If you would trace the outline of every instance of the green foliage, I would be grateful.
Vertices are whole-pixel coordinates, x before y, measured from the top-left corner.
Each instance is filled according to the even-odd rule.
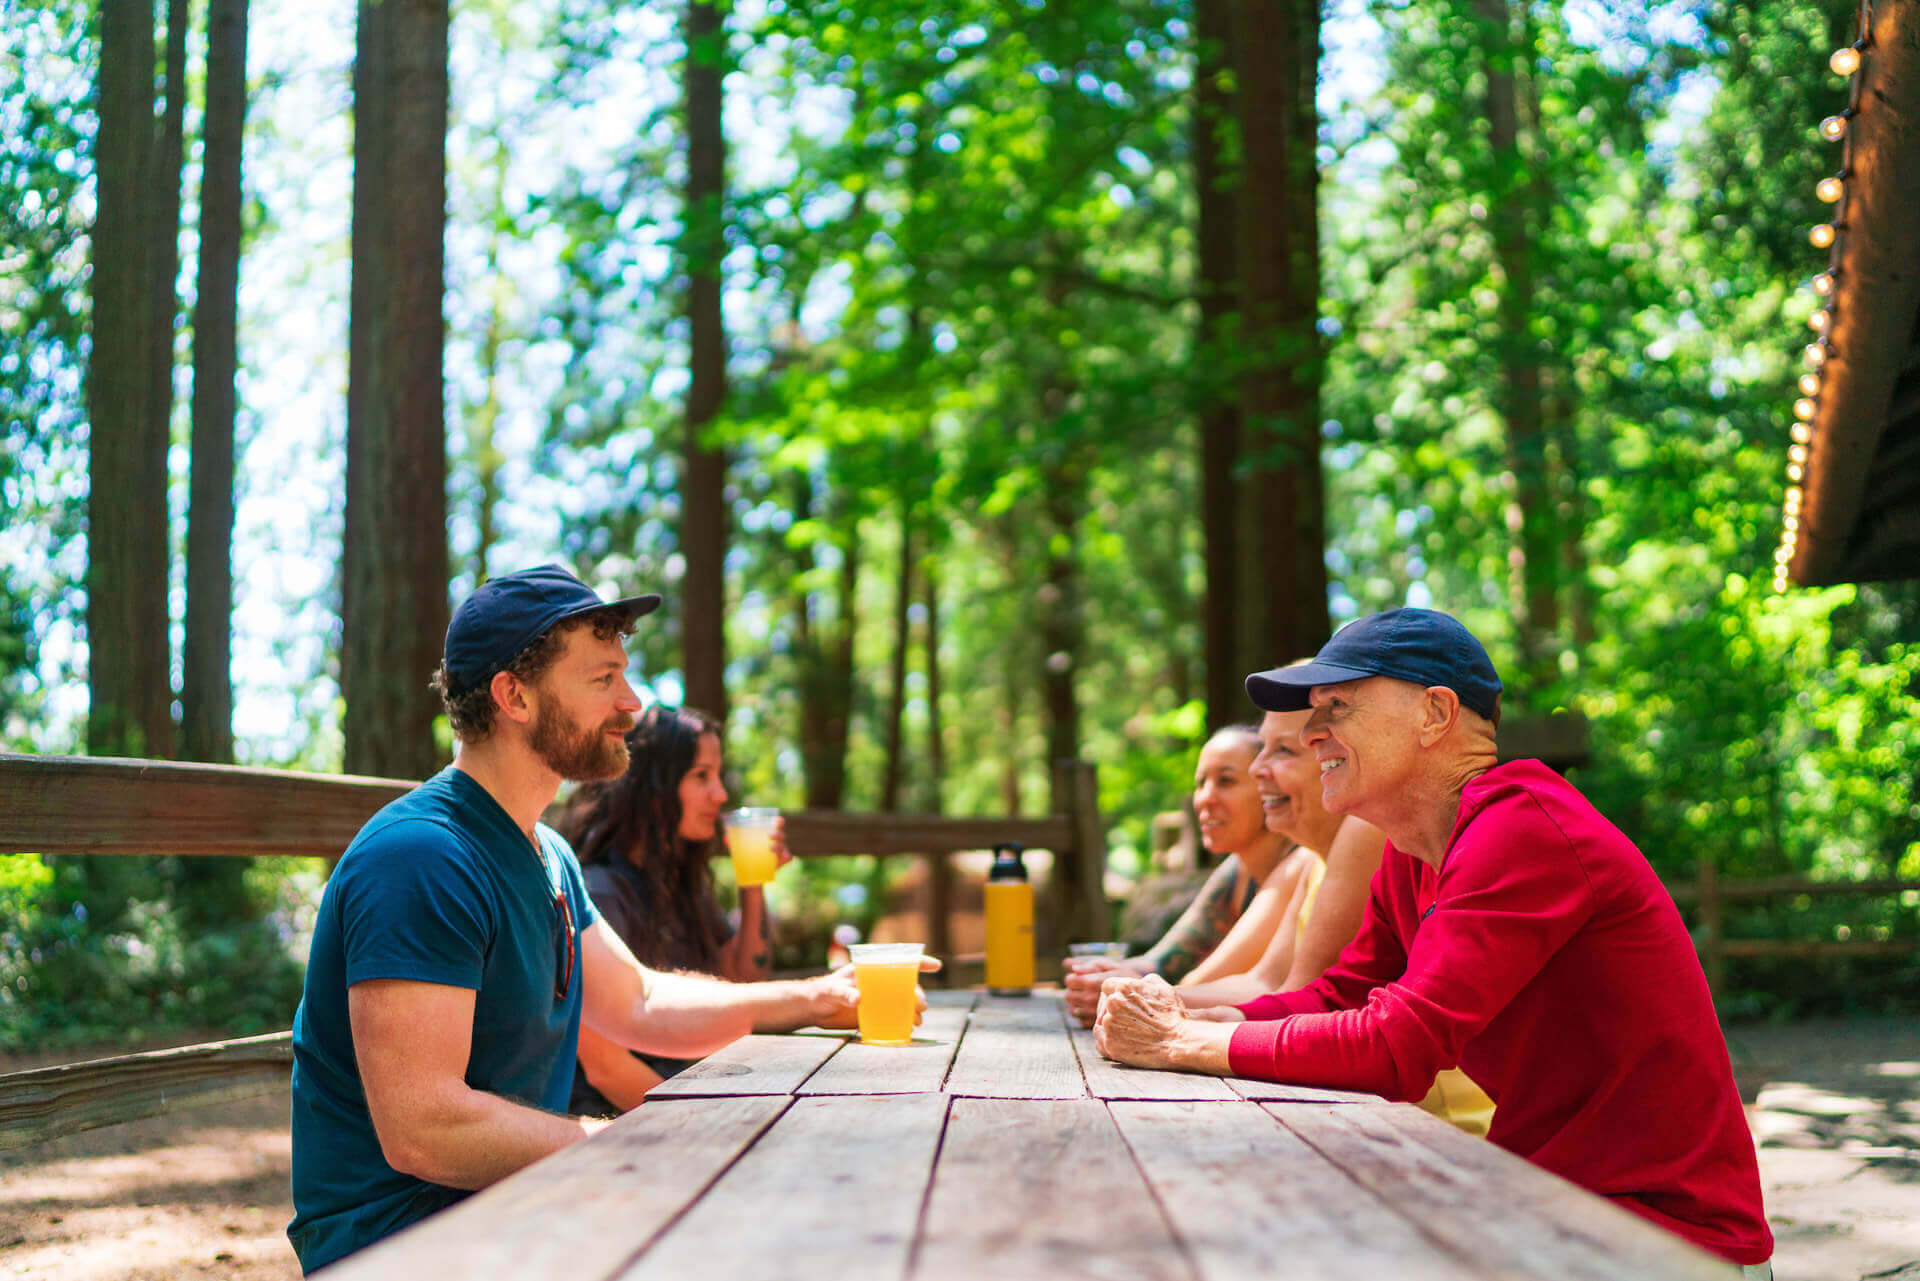
[[[148,1038],[212,1028],[240,1036],[285,1028],[298,1001],[303,969],[295,954],[298,893],[312,891],[280,861],[266,860],[243,877],[244,893],[221,905],[180,890],[175,860],[89,857],[46,860],[31,854],[0,856],[0,908],[9,924],[0,934],[0,1047],[12,1051],[100,1041],[138,1042]]]
[[[1835,165],[1812,126],[1844,103],[1825,51],[1852,38],[1854,5],[1835,0],[1678,5],[1511,4],[1504,38],[1465,0],[1378,0],[1363,23],[1329,10],[1321,163],[1330,605],[1337,620],[1411,601],[1459,613],[1515,676],[1509,714],[1569,707],[1592,718],[1596,752],[1578,781],[1672,879],[1711,855],[1722,875],[1920,876],[1920,588],[1769,593],[1798,327],[1810,309],[1812,182]],[[1096,761],[1116,867],[1139,871],[1153,813],[1181,803],[1200,736],[1202,566],[1194,407],[1232,389],[1246,352],[1195,348],[1190,4],[769,0],[731,5],[726,49],[729,142],[725,261],[730,396],[708,440],[729,450],[730,747],[744,799],[793,806],[811,790],[823,719],[846,722],[844,803],[880,802],[892,708],[902,706],[904,807],[976,813],[1045,810],[1063,673],[1080,755]],[[448,244],[454,591],[481,573],[557,557],[596,583],[669,594],[633,642],[639,669],[665,698],[677,690],[681,415],[686,376],[678,7],[485,0],[455,20]],[[82,0],[0,0],[0,745],[61,751],[60,699],[83,661],[84,346],[92,11]],[[304,894],[283,865],[0,859],[0,1042],[199,1022],[285,1026]],[[345,307],[339,236],[297,248],[310,170],[344,191],[347,158],[268,110],[251,116],[249,196],[273,232],[249,247],[248,278],[275,282],[249,323],[242,392],[282,436],[290,365],[337,375],[345,336],[308,321]],[[1551,663],[1523,673],[1512,562],[1518,501],[1502,381],[1517,362],[1539,372],[1558,623]],[[325,767],[339,758],[327,639],[311,612],[289,616],[239,694],[285,709],[283,732],[239,742],[242,757]],[[818,860],[783,874],[779,964],[817,965],[833,924],[869,928],[902,861]],[[1735,964],[1733,1006],[1751,1012],[1897,1002],[1910,966]],[[1784,938],[1907,937],[1916,904],[1814,899],[1729,912],[1730,933]],[[324,426],[279,464],[318,490],[315,527],[332,531]],[[1517,78],[1517,154],[1492,146],[1488,67]],[[318,557],[281,595],[325,603],[331,552]],[[284,553],[252,544],[235,557],[264,585]],[[916,587],[904,635],[893,623],[902,564]],[[1503,256],[1495,228],[1517,210],[1523,256]],[[1510,314],[1516,262],[1531,282],[1524,316]],[[284,476],[255,474],[241,491],[280,494]],[[270,73],[257,106],[299,86]],[[260,10],[260,30],[312,17]]]

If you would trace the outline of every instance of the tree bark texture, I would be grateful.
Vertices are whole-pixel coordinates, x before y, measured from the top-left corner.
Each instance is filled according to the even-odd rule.
[[[904,727],[912,594],[914,589],[915,539],[913,503],[910,495],[903,500],[899,528],[900,539],[893,620],[894,645],[890,666],[890,693],[884,739],[885,749],[880,810],[887,813],[899,812],[904,773]]]
[[[242,236],[243,148],[246,95],[247,0],[210,0],[197,280],[193,325],[192,427],[187,544],[182,702],[182,747],[188,759],[217,762],[232,761],[231,623],[233,599],[231,546],[235,512],[235,444],[238,270]]]
[[[345,766],[349,773],[422,778],[440,764],[431,728],[439,707],[426,685],[441,656],[447,619],[446,464],[444,391],[442,382],[446,131],[448,107],[448,10],[444,0],[362,0],[355,72],[355,176],[342,673],[345,714]]]
[[[1212,729],[1244,718],[1246,657],[1238,643],[1236,618],[1245,608],[1239,580],[1238,489],[1235,470],[1241,454],[1241,415],[1227,371],[1233,318],[1238,308],[1238,170],[1226,162],[1231,133],[1236,127],[1231,63],[1232,25],[1231,0],[1195,0],[1196,61],[1191,145],[1197,204],[1198,329],[1193,384],[1197,399],[1201,457],[1201,501],[1206,588],[1203,605],[1203,639],[1208,727]]]
[[[1312,654],[1329,635],[1322,470],[1319,445],[1323,358],[1318,328],[1319,282],[1315,88],[1319,46],[1318,0],[1242,0],[1234,5],[1233,41],[1243,170],[1238,240],[1243,344],[1241,500],[1237,509],[1240,563],[1242,673]]]
[[[1509,553],[1513,607],[1518,626],[1519,664],[1525,685],[1533,688],[1552,678],[1558,620],[1556,596],[1559,552],[1543,410],[1540,348],[1533,335],[1535,238],[1540,226],[1533,214],[1534,187],[1520,134],[1520,74],[1532,55],[1530,41],[1517,41],[1509,0],[1475,0],[1484,57],[1491,168],[1487,191],[1490,225],[1499,272],[1499,408],[1506,427],[1506,461],[1511,478],[1507,522],[1513,541]]]
[[[836,579],[837,614],[831,628],[813,616],[810,588],[801,587],[794,605],[800,705],[799,741],[807,809],[840,809],[845,804],[846,756],[852,712],[853,644],[857,614],[858,532],[849,529]],[[797,478],[795,520],[809,520],[813,509],[811,481],[803,475]],[[794,579],[804,582],[814,565],[814,553],[808,549]]]
[[[87,376],[89,459],[87,606],[89,709],[86,742],[91,753],[166,756],[172,749],[171,690],[167,613],[168,529],[165,431],[154,431],[153,370],[152,238],[155,225],[155,45],[152,7],[127,0],[103,0],[100,15],[99,117],[95,151],[97,212],[92,239],[92,334]]]
[[[721,0],[688,0],[684,18],[686,56],[684,85],[688,148],[682,253],[686,269],[690,352],[681,501],[681,546],[685,561],[681,625],[684,675],[688,701],[722,719],[726,716],[724,560],[730,525],[726,496],[727,456],[705,438],[721,411],[726,395],[726,337],[722,313],[722,265],[726,250],[724,209],[726,148],[722,117],[726,45],[725,12]]]

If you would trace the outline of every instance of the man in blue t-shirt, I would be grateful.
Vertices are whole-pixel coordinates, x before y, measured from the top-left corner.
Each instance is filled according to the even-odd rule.
[[[564,780],[616,778],[628,765],[624,737],[641,705],[625,679],[624,636],[661,601],[656,594],[606,602],[557,565],[489,580],[457,609],[447,632],[444,663],[434,678],[458,742],[453,764],[375,815],[350,844],[325,888],[295,1023],[292,1113],[294,1218],[287,1231],[304,1270],[311,1271],[374,1242],[603,1127],[607,1122],[565,1115],[580,1024],[635,1050],[681,1057],[703,1056],[749,1032],[851,1024],[857,995],[849,969],[810,980],[745,984],[647,970],[597,915],[566,841],[537,820]]]

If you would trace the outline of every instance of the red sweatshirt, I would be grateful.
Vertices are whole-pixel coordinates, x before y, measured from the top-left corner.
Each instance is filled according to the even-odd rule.
[[[1320,980],[1298,991],[1260,997],[1239,1007],[1250,1021],[1234,1029],[1230,1064],[1237,1075],[1373,1091],[1393,1099],[1418,1100],[1441,1069],[1458,1065],[1498,1103],[1488,1139],[1736,1263],[1763,1263],[1772,1253],[1754,1151],[1701,967],[1673,902],[1638,849],[1572,786],[1536,760],[1496,766],[1466,786],[1440,870],[1387,845],[1359,934]]]

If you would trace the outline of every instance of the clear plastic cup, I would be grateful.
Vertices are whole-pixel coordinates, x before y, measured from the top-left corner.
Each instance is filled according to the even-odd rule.
[[[776,808],[742,808],[725,813],[722,817],[726,843],[732,860],[736,884],[743,887],[765,885],[774,879],[779,864],[771,848],[772,829],[779,812]]]
[[[924,944],[915,943],[886,943],[850,945],[849,950],[860,995],[857,1014],[861,1042],[874,1045],[903,1045],[912,1041],[919,970]]]
[[[1093,957],[1119,960],[1127,957],[1128,945],[1125,941],[1110,941],[1106,942],[1079,942],[1069,944],[1069,954],[1074,957]]]

